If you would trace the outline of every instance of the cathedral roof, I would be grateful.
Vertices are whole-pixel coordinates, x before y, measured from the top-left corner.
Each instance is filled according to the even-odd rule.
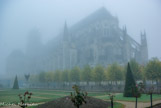
[[[80,30],[80,29],[85,27],[94,22],[106,19],[111,20],[109,19],[113,19],[116,17],[114,17],[110,14],[111,13],[107,11],[106,8],[103,7],[97,10],[93,13],[86,17],[82,20],[77,23],[73,26],[72,26],[70,30],[74,32],[75,31]]]

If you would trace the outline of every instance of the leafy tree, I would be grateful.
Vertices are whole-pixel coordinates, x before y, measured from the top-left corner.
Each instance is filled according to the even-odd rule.
[[[133,76],[129,63],[128,64],[126,76],[125,83],[124,93],[124,97],[134,97],[134,95],[133,95],[136,90],[137,90],[135,81],[133,77]]]
[[[17,75],[16,76],[14,82],[13,89],[19,89],[19,87]]]
[[[108,66],[107,71],[106,78],[112,81],[117,81],[115,82],[122,80],[123,80],[123,68],[119,65],[116,63],[113,64]],[[117,84],[117,83],[116,82],[116,84]]]
[[[156,81],[160,80],[161,76],[161,62],[156,58],[152,58],[154,59],[150,60],[146,66],[145,70],[145,74],[147,78],[147,79],[151,80],[155,80]]]
[[[86,81],[87,83],[88,85],[88,83],[91,79],[91,74],[92,70],[90,66],[88,65],[86,65],[81,72],[81,81]]]
[[[69,75],[69,70],[63,70],[65,71],[61,72],[60,79],[61,81],[66,82],[64,81],[69,81],[69,77],[68,73]]]
[[[80,81],[80,72],[81,72],[79,67],[74,67],[70,72],[69,76],[70,80],[71,81],[76,82]]]
[[[46,72],[45,75],[45,81],[48,82],[53,82],[54,80],[54,72]]]
[[[161,76],[161,62],[156,58],[152,58],[154,59],[150,60],[146,66],[145,70],[145,74],[147,78],[148,79],[154,81],[155,80],[157,84],[157,90],[158,88],[158,81],[160,80]]]
[[[143,73],[141,67],[136,61],[137,60],[134,59],[130,60],[130,66],[134,76],[135,81],[136,80],[141,80],[143,77]]]
[[[104,68],[100,65],[97,65],[94,69],[92,73],[92,77],[94,81],[99,82],[100,82],[104,80],[105,80]]]
[[[46,82],[45,74],[46,76],[45,72],[41,72],[38,77],[39,78],[39,82]]]
[[[61,71],[60,70],[56,70],[54,74],[54,81],[59,82],[60,80],[61,75]]]
[[[25,78],[27,82],[28,81],[30,77],[30,74],[25,74]]]

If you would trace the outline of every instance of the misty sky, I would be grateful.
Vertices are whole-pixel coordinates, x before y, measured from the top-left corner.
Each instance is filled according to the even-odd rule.
[[[65,22],[66,20],[69,27],[76,23],[96,10],[104,6],[108,11],[110,11],[113,16],[117,16],[119,20],[119,25],[122,29],[122,26],[126,25],[128,34],[132,37],[138,42],[140,43],[140,31],[146,30],[149,52],[149,58],[153,57],[157,57],[161,60],[161,52],[160,48],[161,44],[161,1],[159,0],[0,0],[0,73],[5,73],[4,68],[5,59],[8,54],[14,49],[25,49],[26,39],[30,30],[34,28],[38,28],[41,34],[44,43],[56,36],[63,28]]]

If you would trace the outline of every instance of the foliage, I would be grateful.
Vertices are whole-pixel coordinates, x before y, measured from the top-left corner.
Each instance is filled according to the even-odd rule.
[[[60,70],[56,70],[53,76],[55,82],[59,82],[60,80],[61,75],[60,77],[61,74],[61,71]]]
[[[53,76],[54,78],[54,73],[52,72],[47,72],[45,75],[45,82],[50,82],[54,81]]]
[[[76,82],[80,81],[80,72],[81,72],[79,67],[75,67],[70,71],[69,78],[70,76],[70,81],[72,81]]]
[[[72,88],[74,89],[74,93],[71,93],[71,100],[74,104],[74,106],[76,106],[78,108],[84,103],[86,103],[85,99],[87,95],[87,92],[83,93],[83,91],[81,94],[79,87],[76,85],[75,84]]]
[[[20,106],[20,107],[24,108],[27,107],[26,101],[26,97],[28,102],[31,98],[32,93],[30,93],[27,91],[22,95],[20,94],[18,95],[21,103]]]
[[[99,66],[96,66],[92,72],[93,72],[92,75],[92,79],[97,82],[101,82],[101,81],[105,80],[104,69],[101,65],[97,65]]]
[[[111,81],[119,81],[123,80],[123,69],[119,64],[115,63],[113,64],[108,66],[107,71],[106,78]]]
[[[141,80],[143,76],[143,71],[142,73],[141,65],[138,64],[135,59],[131,59],[133,60],[130,60],[130,63],[129,61],[131,69],[133,73],[135,81],[136,80]]]
[[[16,76],[14,82],[13,89],[19,89],[19,87],[17,75]]]
[[[61,71],[60,80],[64,82],[69,81],[69,70],[64,70],[62,73]]]
[[[91,67],[88,65],[86,65],[83,69],[81,73],[81,81],[87,81],[87,82],[91,81],[91,77],[92,71]]]
[[[115,82],[122,81],[125,79],[126,75],[127,66],[120,65],[116,63],[112,64],[107,66],[109,67],[104,67],[100,65],[96,65],[95,67],[91,67],[88,65],[82,68],[76,67],[71,68],[73,69],[65,70],[58,70],[50,72],[41,72],[37,74],[34,75],[33,73],[31,76],[30,81],[37,82],[35,81],[44,82],[78,82],[80,81],[87,82],[87,83],[91,81],[97,82],[106,81],[113,81]],[[135,81],[136,80],[143,80],[145,84],[145,80],[148,80],[159,81],[161,76],[161,62],[157,59],[153,59],[149,61],[146,66],[141,65],[136,62],[135,60],[131,60],[130,63],[131,70],[133,73]]]
[[[41,72],[38,77],[39,81],[41,82],[45,82],[46,81],[45,78],[45,74],[46,76],[45,72]]]
[[[30,74],[25,74],[25,78],[27,82],[28,81],[30,77]]]
[[[161,76],[161,62],[156,58],[152,58],[154,59],[150,60],[146,66],[145,71],[146,73],[145,74],[148,79],[153,80],[157,80],[155,81],[160,80]]]
[[[130,66],[129,62],[128,64],[126,76],[125,82],[124,95],[126,97],[134,97],[133,92],[137,91],[136,90],[136,84],[134,79],[133,76]]]

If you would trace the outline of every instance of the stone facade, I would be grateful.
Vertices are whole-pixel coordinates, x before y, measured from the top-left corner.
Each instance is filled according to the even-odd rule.
[[[117,18],[112,16],[105,8],[101,8],[81,21],[70,28],[68,28],[66,22],[65,24],[63,33],[59,35],[59,41],[57,44],[57,48],[53,50],[53,54],[54,70],[57,69],[67,69],[71,68],[75,66],[83,67],[83,66],[88,64],[92,66],[99,64],[106,66],[115,62],[117,62],[120,64],[125,64],[131,59],[136,59],[139,63],[144,64],[148,61],[148,52],[147,45],[146,36],[145,32],[141,34],[141,44],[140,44],[130,37],[127,33],[126,27],[122,27],[124,28],[122,29],[119,28],[119,22]]]
[[[28,66],[26,72],[32,72],[36,73],[42,71],[51,71],[59,69],[69,69],[75,66],[83,67],[83,66],[88,64],[92,66],[99,64],[106,66],[115,62],[117,62],[122,65],[127,63],[131,59],[136,59],[139,63],[144,64],[148,61],[148,50],[147,46],[146,33],[141,33],[141,44],[140,44],[130,37],[127,33],[126,27],[119,28],[119,23],[118,19],[110,14],[105,8],[101,8],[92,14],[82,20],[73,26],[68,29],[67,23],[65,23],[63,32],[61,33],[55,38],[49,42],[45,45],[42,45],[36,35],[35,41],[32,39],[33,44],[29,42],[27,50],[25,54],[26,56],[25,61],[26,59],[26,66]]]

